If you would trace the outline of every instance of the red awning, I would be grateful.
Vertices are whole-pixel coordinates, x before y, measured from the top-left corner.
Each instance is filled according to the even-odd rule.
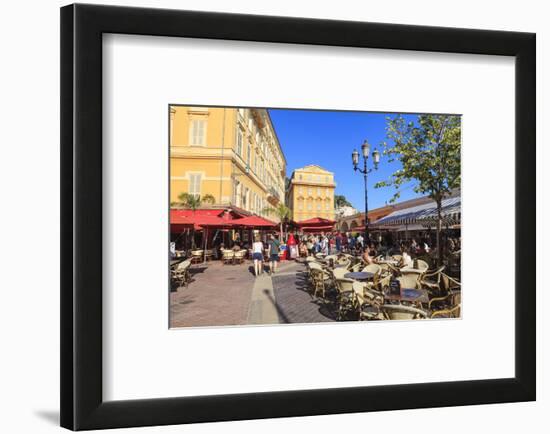
[[[239,219],[233,220],[233,224],[237,226],[260,228],[274,228],[277,224],[271,221],[261,217],[257,216],[250,216],[244,217]]]
[[[323,232],[332,231],[333,229],[333,225],[329,225],[325,226],[317,226],[305,227],[301,227],[300,229],[306,232]]]
[[[185,209],[186,210],[172,209],[170,212],[170,217],[171,231],[176,232],[180,229],[193,227],[198,230],[205,227],[222,228],[234,227],[235,220],[231,219],[223,218],[220,215],[224,212],[220,210],[194,210],[196,211]]]
[[[329,227],[331,230],[332,228],[336,222],[332,220],[317,217],[297,222],[295,223],[298,227],[303,229],[308,228],[312,228]]]

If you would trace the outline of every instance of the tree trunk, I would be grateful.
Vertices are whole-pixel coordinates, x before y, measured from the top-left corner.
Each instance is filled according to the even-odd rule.
[[[442,254],[443,248],[441,241],[442,219],[442,204],[441,200],[437,200],[437,224],[436,241],[437,261],[437,265],[440,266],[442,265]]]

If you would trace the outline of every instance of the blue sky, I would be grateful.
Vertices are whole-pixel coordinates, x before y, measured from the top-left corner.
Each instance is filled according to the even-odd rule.
[[[380,113],[270,109],[269,112],[287,161],[287,177],[291,176],[293,170],[309,164],[316,164],[334,173],[337,186],[335,194],[343,194],[358,210],[364,210],[364,186],[362,174],[353,171],[351,153],[356,148],[361,154],[361,145],[366,138],[371,145],[371,152],[375,148],[382,152],[381,142],[386,140],[386,116],[396,116],[391,113]],[[394,187],[374,188],[376,182],[386,179],[397,169],[401,167],[399,162],[388,163],[386,157],[381,156],[379,170],[370,172],[368,179],[369,209],[381,207],[396,193]],[[401,187],[400,201],[420,196],[412,190],[415,184],[412,182]],[[403,115],[408,120],[415,120],[417,115]],[[369,167],[372,167],[372,159],[369,157]],[[362,156],[360,164],[362,168]]]

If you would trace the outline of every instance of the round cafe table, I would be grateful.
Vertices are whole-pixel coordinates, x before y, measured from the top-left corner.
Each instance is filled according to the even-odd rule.
[[[374,273],[368,272],[349,272],[344,275],[344,278],[352,279],[360,281],[372,279],[374,277]]]

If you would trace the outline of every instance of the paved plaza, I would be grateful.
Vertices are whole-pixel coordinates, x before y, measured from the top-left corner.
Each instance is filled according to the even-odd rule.
[[[316,300],[305,290],[305,265],[292,261],[284,261],[280,263],[277,273],[271,276],[266,272],[255,278],[251,261],[236,265],[223,265],[219,260],[193,265],[191,269],[191,281],[187,287],[174,288],[170,294],[170,311],[171,327],[225,326],[229,325],[309,323],[335,321],[334,315],[324,307],[322,302]]]

